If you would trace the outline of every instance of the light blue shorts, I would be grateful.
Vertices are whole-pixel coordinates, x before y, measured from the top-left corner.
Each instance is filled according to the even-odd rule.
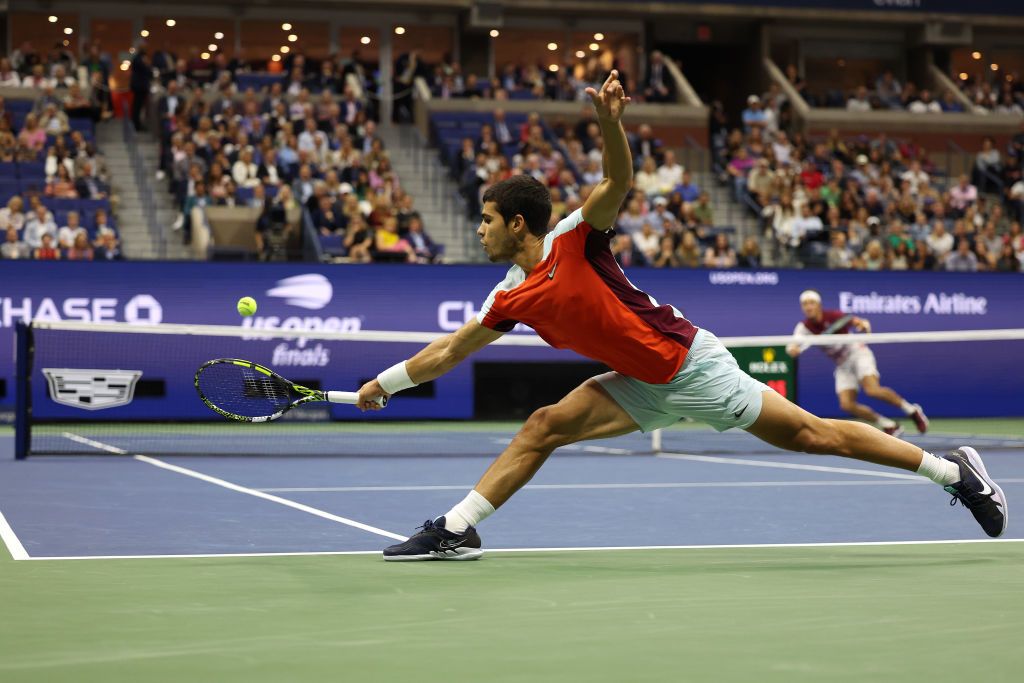
[[[634,420],[643,432],[669,426],[684,417],[707,423],[719,432],[733,428],[746,429],[756,421],[762,408],[762,393],[771,390],[767,385],[754,379],[740,369],[735,359],[716,336],[704,329],[700,329],[679,372],[667,384],[651,384],[612,371],[594,378]]]

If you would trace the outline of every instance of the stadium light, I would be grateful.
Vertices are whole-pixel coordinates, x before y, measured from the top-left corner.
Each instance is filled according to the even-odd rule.
[[[550,72],[558,72],[560,67],[556,64],[552,64],[548,66]]]
[[[496,29],[492,29],[489,34],[491,38],[495,38],[499,37],[500,33],[500,31]]]
[[[212,43],[208,45],[208,50],[211,52],[216,52],[218,48],[216,44]]]
[[[290,31],[292,28],[292,24],[288,23],[283,23],[280,28],[284,31]]]
[[[209,60],[211,56],[209,52],[204,52],[199,56],[204,60]]]
[[[971,57],[975,60],[980,60],[982,56],[981,52],[977,51],[973,51]]]
[[[129,54],[133,55],[136,53],[136,49],[135,47],[131,47],[128,51]]]
[[[964,81],[968,80],[968,74],[965,72],[961,72],[959,75],[960,80]]]
[[[176,20],[172,19],[167,19],[165,23],[167,27],[174,27],[176,24]]]
[[[595,42],[596,43],[591,43],[588,48],[592,51],[596,51],[600,48],[599,44]]]
[[[58,22],[59,18],[58,17],[54,15],[50,15],[48,18],[49,23],[54,23]]]
[[[550,51],[554,51],[558,49],[558,47],[557,43],[553,42],[549,42],[547,45],[547,49]]]
[[[72,35],[74,30],[70,27],[65,27],[63,31],[65,35]]]
[[[395,34],[398,35],[403,35],[406,31],[405,27],[400,26],[396,26],[394,30]]]
[[[271,61],[276,62],[280,62],[282,57],[278,54],[276,54],[272,56]]]
[[[140,37],[145,38],[149,37],[150,33],[147,29],[142,29],[140,32]]]
[[[580,59],[583,59],[586,55],[586,54],[583,50],[579,50],[575,52],[575,56]]]
[[[222,40],[224,37],[224,33],[219,31],[214,34],[215,39],[218,40]]]
[[[288,38],[286,39],[290,42],[295,42],[299,39],[298,38],[297,34],[289,34]]]
[[[991,65],[990,63],[990,69],[994,72],[998,71],[1000,66],[996,63],[992,63]]]
[[[605,37],[603,33],[597,32],[599,33],[595,33],[593,37],[595,41],[599,41],[604,39]]]
[[[121,63],[120,68],[123,71],[128,71],[131,63],[126,60]]]
[[[63,44],[64,47],[69,47],[70,45],[70,41],[65,39],[62,44]]]
[[[280,51],[282,54],[286,54],[290,52],[290,47],[286,45],[282,46],[281,45]]]
[[[366,45],[370,44],[371,40],[369,36],[362,36],[360,40],[360,44]]]

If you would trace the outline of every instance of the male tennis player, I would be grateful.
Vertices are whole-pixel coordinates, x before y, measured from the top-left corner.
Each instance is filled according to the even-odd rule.
[[[720,431],[739,427],[773,445],[795,451],[839,455],[912,471],[932,479],[967,506],[989,536],[1000,536],[1006,525],[1006,500],[973,448],[962,447],[940,458],[860,422],[817,418],[741,371],[730,353],[714,335],[693,325],[673,306],[661,305],[629,282],[610,254],[611,227],[632,183],[632,159],[620,119],[629,102],[614,70],[599,91],[588,88],[604,139],[604,177],[582,206],[547,232],[551,206],[547,188],[526,174],[494,184],[483,196],[482,221],[477,231],[489,260],[513,262],[505,279],[490,293],[476,319],[381,373],[359,390],[359,407],[364,410],[379,409],[374,400],[439,377],[522,321],[555,348],[570,348],[615,370],[588,380],[556,404],[535,411],[469,494],[443,516],[427,521],[411,539],[383,550],[385,560],[476,559],[482,554],[480,537],[474,527],[527,483],[556,448],[579,441],[604,438],[667,426],[686,416],[700,420]]]
[[[857,401],[858,390],[862,388],[868,396],[888,403],[901,409],[904,414],[913,420],[919,432],[923,434],[927,431],[929,422],[920,405],[910,403],[893,390],[880,384],[876,360],[872,351],[864,344],[839,344],[818,347],[835,362],[835,389],[842,411],[869,422],[888,434],[898,436],[903,432],[898,423],[889,418],[882,416],[869,407]],[[848,334],[852,328],[862,332],[871,332],[870,323],[865,319],[843,314],[840,310],[823,310],[820,294],[814,290],[807,290],[801,293],[799,301],[806,318],[795,326],[794,336],[804,336],[824,334]],[[787,346],[787,353],[793,357],[800,355],[807,347],[796,342]]]

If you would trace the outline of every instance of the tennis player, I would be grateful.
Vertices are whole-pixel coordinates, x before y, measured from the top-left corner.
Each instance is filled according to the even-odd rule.
[[[581,207],[547,231],[551,205],[547,188],[528,175],[518,175],[491,186],[483,196],[482,221],[476,232],[490,261],[513,263],[506,276],[488,296],[476,318],[455,332],[432,342],[414,356],[387,369],[359,389],[359,407],[364,410],[380,409],[375,400],[439,377],[522,321],[553,347],[569,349],[610,366],[614,371],[587,380],[556,404],[535,411],[467,496],[444,515],[427,521],[410,540],[384,549],[384,560],[470,560],[482,556],[482,542],[475,528],[529,481],[556,448],[582,440],[599,439],[668,426],[685,416],[705,422],[719,431],[740,428],[777,447],[807,453],[839,455],[915,472],[937,482],[969,508],[988,536],[1001,536],[1006,524],[1006,500],[973,448],[961,447],[940,458],[861,422],[817,418],[741,371],[731,354],[710,331],[696,327],[671,305],[662,305],[632,285],[616,264],[609,247],[616,215],[632,184],[632,159],[620,118],[629,102],[614,70],[598,92],[588,87],[604,140],[604,177]]]
[[[903,431],[897,422],[879,414],[869,407],[856,401],[861,388],[868,396],[888,403],[901,409],[906,416],[912,419],[920,433],[926,433],[929,422],[920,405],[910,403],[893,390],[880,384],[876,360],[872,351],[864,344],[839,344],[819,347],[835,364],[835,389],[842,410],[853,416],[869,422],[888,434],[899,436]],[[795,326],[794,336],[806,336],[824,334],[848,334],[852,328],[865,333],[871,331],[870,323],[865,319],[844,314],[838,310],[823,310],[820,294],[814,290],[807,290],[801,293],[799,301],[806,318]],[[787,345],[787,353],[793,357],[800,355],[807,347],[797,343]]]

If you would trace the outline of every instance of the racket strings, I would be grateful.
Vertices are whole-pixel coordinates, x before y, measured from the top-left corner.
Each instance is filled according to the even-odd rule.
[[[209,401],[225,411],[242,416],[251,417],[258,417],[271,415],[288,406],[291,401],[289,384],[279,379],[262,374],[248,367],[227,363],[219,363],[205,368],[199,375],[199,389]]]

